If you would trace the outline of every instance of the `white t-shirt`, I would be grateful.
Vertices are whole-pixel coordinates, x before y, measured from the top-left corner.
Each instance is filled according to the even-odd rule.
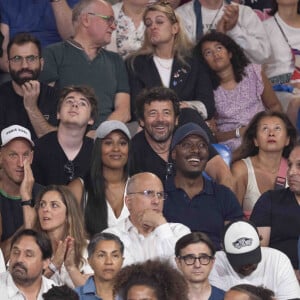
[[[227,291],[232,287],[239,284],[250,284],[258,286],[261,285],[273,291],[277,300],[283,300],[300,298],[300,287],[289,259],[285,254],[275,249],[266,247],[262,247],[262,260],[258,265],[256,270],[251,273],[250,275],[245,277],[235,272],[229,262],[224,251],[218,251],[216,254],[216,258],[214,266],[210,274],[209,279],[211,284],[223,290]]]
[[[265,71],[268,78],[288,73],[293,73],[294,69],[294,64],[292,60],[292,55],[289,47],[274,18],[275,17],[271,17],[263,22],[263,23],[271,44],[271,57],[267,61],[266,67]],[[280,17],[276,12],[275,16],[277,20],[285,34],[288,39],[289,43],[293,48],[300,49],[300,28],[295,28],[287,25]]]

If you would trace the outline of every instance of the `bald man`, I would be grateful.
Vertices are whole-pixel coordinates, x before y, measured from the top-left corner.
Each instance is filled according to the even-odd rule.
[[[152,173],[145,172],[139,173],[130,178],[126,190],[125,202],[130,213],[129,217],[119,222],[116,226],[108,228],[103,232],[109,232],[119,236],[123,243],[125,248],[124,255],[125,260],[123,266],[134,263],[156,258],[167,259],[174,263],[174,248],[178,239],[190,232],[189,228],[179,223],[168,223],[162,213],[165,197],[162,183],[160,179]]]

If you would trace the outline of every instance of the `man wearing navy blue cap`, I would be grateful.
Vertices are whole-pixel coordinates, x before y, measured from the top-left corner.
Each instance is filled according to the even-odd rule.
[[[208,147],[209,141],[206,133],[200,126],[194,123],[187,123],[178,129],[174,135],[171,144],[171,154],[176,166],[176,173],[174,177],[169,177],[166,182],[165,189],[167,196],[164,206],[164,214],[168,221],[181,223],[189,227],[193,231],[199,231],[204,232],[211,238],[214,243],[216,248],[220,250],[221,233],[226,222],[233,220],[242,218],[243,216],[241,208],[233,192],[228,188],[205,178],[202,173],[205,168],[208,158]]]

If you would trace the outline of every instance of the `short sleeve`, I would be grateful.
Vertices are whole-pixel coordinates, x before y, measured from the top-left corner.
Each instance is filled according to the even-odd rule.
[[[267,192],[260,196],[260,197],[257,202],[256,202],[251,215],[250,220],[255,223],[256,226],[261,227],[271,226],[272,221],[271,220],[271,196],[270,192]]]

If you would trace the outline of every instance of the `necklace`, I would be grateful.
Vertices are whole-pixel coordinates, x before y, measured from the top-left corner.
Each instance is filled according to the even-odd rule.
[[[155,62],[157,62],[159,66],[167,70],[170,70],[172,66],[173,62],[173,58],[169,59],[164,59],[157,57],[159,56],[154,55],[153,57]]]
[[[221,4],[216,13],[211,22],[208,26],[208,30],[209,32],[212,31],[212,28],[215,21],[220,12],[223,5],[223,2],[221,2]]]

